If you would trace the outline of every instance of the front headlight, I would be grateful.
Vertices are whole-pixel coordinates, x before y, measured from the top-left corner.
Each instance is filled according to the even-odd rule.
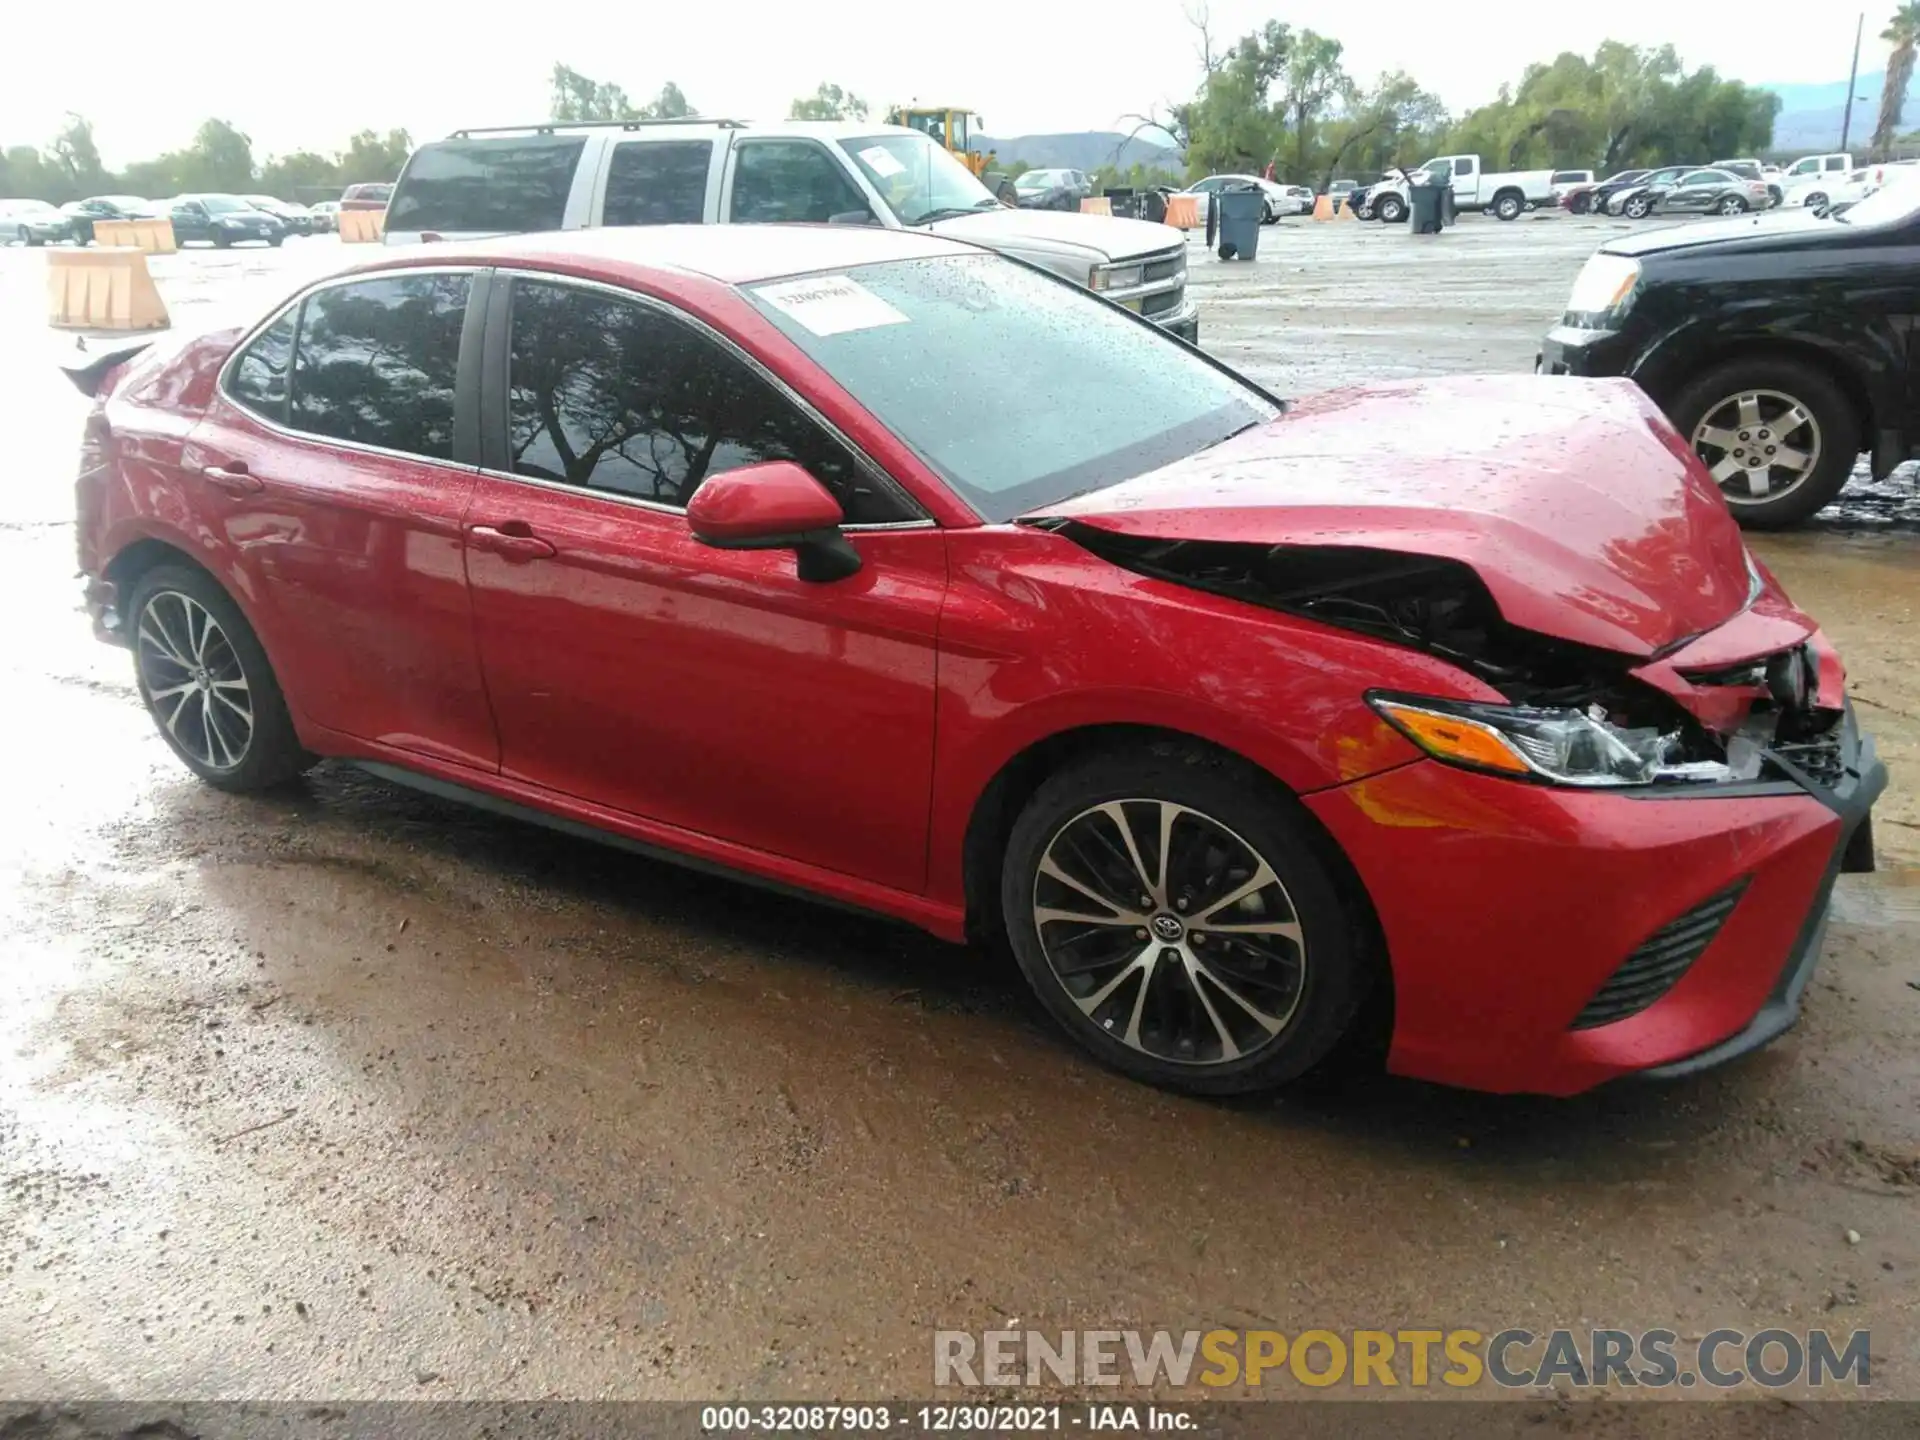
[[[1599,252],[1591,256],[1577,277],[1567,304],[1565,323],[1575,328],[1605,329],[1628,308],[1641,273],[1640,263],[1628,257]]]
[[[1434,758],[1476,770],[1585,788],[1647,785],[1660,781],[1713,782],[1732,778],[1731,768],[1718,762],[1681,760],[1679,733],[1613,725],[1600,710],[1528,707],[1378,695],[1368,697],[1374,709],[1412,742]]]
[[[1090,278],[1090,288],[1101,292],[1131,288],[1141,283],[1143,274],[1142,266],[1136,264],[1125,266],[1111,266],[1095,267]]]

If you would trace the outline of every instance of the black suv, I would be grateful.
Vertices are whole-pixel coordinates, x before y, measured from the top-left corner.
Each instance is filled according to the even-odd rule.
[[[1920,312],[1920,187],[1920,181],[1888,186],[1831,220],[1801,210],[1624,235],[1601,247],[1578,277],[1561,323],[1546,336],[1536,367],[1549,374],[1631,377],[1658,403],[1700,457],[1742,525],[1769,528],[1802,522],[1831,501],[1845,485],[1861,452],[1870,452],[1872,474],[1881,479],[1920,447],[1920,356],[1910,352],[1910,333]]]

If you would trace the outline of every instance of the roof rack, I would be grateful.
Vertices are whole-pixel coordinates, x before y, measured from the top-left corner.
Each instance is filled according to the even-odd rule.
[[[547,121],[518,125],[464,128],[455,130],[450,137],[458,139],[484,135],[526,132],[548,135],[564,130],[587,128],[605,128],[631,130],[654,126],[699,125],[733,129],[744,128],[746,122],[725,118],[690,116],[671,118],[599,121]]]

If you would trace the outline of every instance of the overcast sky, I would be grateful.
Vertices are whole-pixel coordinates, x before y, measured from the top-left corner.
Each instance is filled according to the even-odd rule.
[[[822,80],[834,80],[879,105],[913,98],[977,109],[994,135],[1114,128],[1123,113],[1190,94],[1197,77],[1194,37],[1179,0],[1111,0],[1095,6],[1048,0],[812,0],[729,0],[666,4],[547,0],[535,5],[459,7],[386,0],[326,0],[296,7],[91,0],[74,9],[22,0],[0,49],[0,144],[45,143],[70,108],[89,116],[110,166],[183,144],[207,115],[229,119],[253,138],[257,157],[303,148],[334,151],[355,128],[407,127],[418,140],[463,125],[522,122],[545,116],[547,74],[556,59],[646,97],[671,78],[705,114],[772,119]],[[1342,39],[1350,71],[1361,78],[1404,67],[1458,111],[1490,99],[1529,62],[1569,49],[1588,53],[1605,37],[1643,44],[1674,43],[1690,66],[1711,63],[1728,76],[1755,82],[1845,81],[1857,10],[1785,0],[1613,0],[1584,4],[1448,4],[1413,0],[1212,0],[1215,40],[1227,43],[1271,16]],[[1870,15],[1862,71],[1878,71],[1885,56],[1874,36],[1892,7],[1884,0]]]

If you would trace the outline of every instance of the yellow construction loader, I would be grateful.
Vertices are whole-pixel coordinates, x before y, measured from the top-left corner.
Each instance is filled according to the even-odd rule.
[[[995,152],[978,152],[972,143],[981,126],[980,116],[961,107],[925,106],[915,104],[893,107],[886,115],[886,123],[908,127],[924,133],[957,157],[1007,204],[1013,204],[1016,194],[1009,180],[994,170]]]

